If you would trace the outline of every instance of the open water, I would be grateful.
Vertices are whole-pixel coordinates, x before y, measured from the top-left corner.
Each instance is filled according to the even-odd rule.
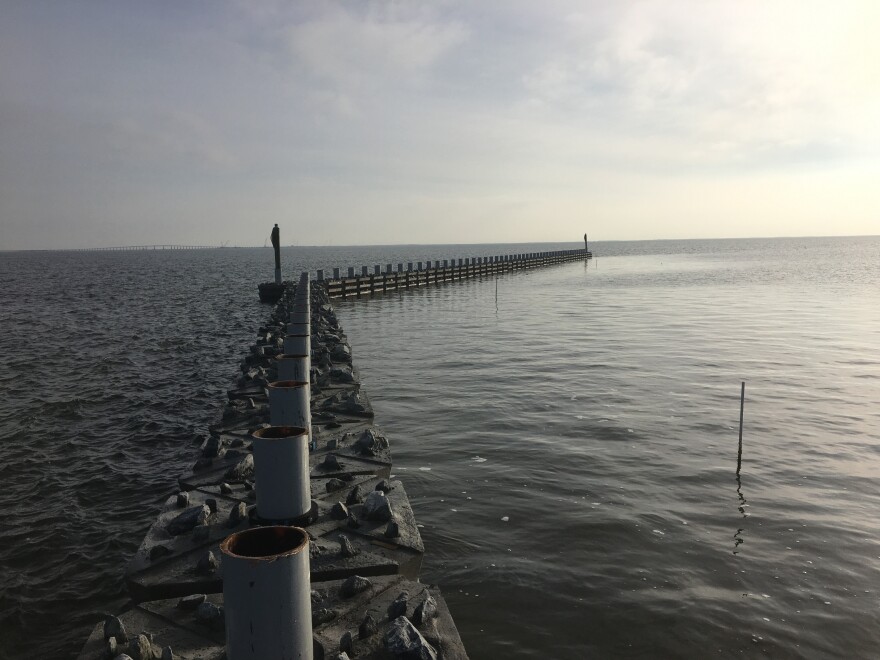
[[[878,657],[880,644],[880,238],[863,238],[595,243],[596,260],[337,303],[367,392],[394,449],[395,473],[406,483],[427,547],[422,579],[440,584],[472,658],[741,657]],[[72,658],[101,613],[118,610],[125,601],[122,570],[176,480],[194,461],[197,441],[219,414],[226,388],[269,309],[256,302],[256,283],[271,276],[271,252],[259,248],[196,252],[112,253],[0,253],[0,658]],[[550,244],[531,246],[416,246],[284,249],[290,272],[570,247]],[[741,479],[736,478],[740,383],[745,380],[746,398]]]

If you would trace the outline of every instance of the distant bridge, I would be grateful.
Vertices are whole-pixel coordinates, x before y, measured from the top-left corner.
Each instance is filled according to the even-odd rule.
[[[73,248],[73,251],[138,251],[161,250],[190,250],[217,249],[224,246],[204,246],[164,244],[162,245],[145,245],[123,246],[104,247],[82,248]]]

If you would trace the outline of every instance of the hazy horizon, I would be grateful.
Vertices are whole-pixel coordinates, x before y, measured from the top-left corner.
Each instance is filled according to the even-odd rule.
[[[0,39],[0,250],[74,248],[166,243],[259,246],[277,221],[297,245],[400,245],[577,240],[585,231],[598,240],[672,240],[752,237],[873,235],[880,226],[880,85],[880,46],[874,36],[880,5],[866,0],[829,4],[813,0],[731,3],[574,1],[527,2],[297,3],[225,0],[206,6],[180,3],[53,2],[6,2]]]
[[[880,234],[860,234],[858,235],[822,235],[800,236],[765,236],[691,237],[639,239],[589,239],[589,245],[608,243],[650,242],[715,241],[783,240],[845,238],[880,238]],[[420,243],[416,242],[400,243],[364,243],[350,244],[346,243],[322,244],[281,244],[280,248],[336,248],[430,246],[474,246],[485,245],[489,246],[500,245],[538,245],[542,244],[555,245],[562,243],[579,244],[583,241],[542,241],[508,242],[499,241],[467,243],[456,242],[438,243]],[[50,251],[75,251],[111,249],[125,247],[148,247],[179,244],[158,243],[126,246],[119,245],[109,246],[93,246],[78,248],[36,248],[0,249],[0,253],[7,252]],[[234,245],[196,246],[201,249],[271,249],[271,244],[261,245]]]

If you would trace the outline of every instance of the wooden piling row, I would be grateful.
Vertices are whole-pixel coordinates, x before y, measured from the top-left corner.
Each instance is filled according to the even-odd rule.
[[[583,249],[566,250],[442,260],[404,264],[398,263],[395,271],[391,264],[387,264],[383,273],[377,264],[371,274],[366,266],[361,267],[361,276],[355,276],[355,268],[348,268],[348,277],[340,277],[340,269],[334,269],[332,278],[325,279],[323,270],[318,271],[317,281],[325,283],[328,295],[332,298],[360,297],[394,290],[462,280],[483,276],[494,275],[517,270],[536,268],[567,262],[592,258],[592,253]]]

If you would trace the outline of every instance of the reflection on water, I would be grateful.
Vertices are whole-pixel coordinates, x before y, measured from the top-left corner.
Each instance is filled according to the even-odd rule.
[[[818,251],[781,249],[771,262],[750,252],[602,257],[600,268],[574,264],[497,279],[499,306],[494,308],[495,279],[390,295],[367,304],[343,303],[339,312],[379,417],[395,444],[395,469],[408,485],[428,548],[423,579],[441,583],[473,657],[563,658],[602,657],[700,657],[711,654],[782,657],[871,657],[880,643],[877,606],[880,526],[880,418],[875,411],[880,392],[880,288],[878,240],[849,253],[846,264],[829,264]],[[739,383],[749,380],[745,451],[738,456]],[[736,480],[736,504],[731,506],[731,471]]]

